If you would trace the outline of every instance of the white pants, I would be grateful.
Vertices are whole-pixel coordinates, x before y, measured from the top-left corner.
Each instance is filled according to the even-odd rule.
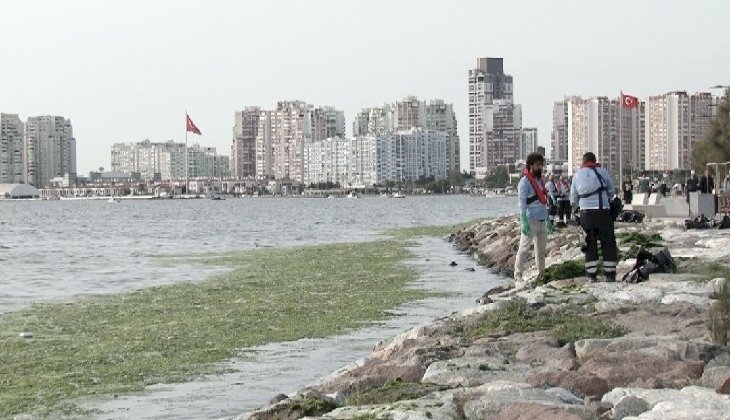
[[[515,281],[523,281],[522,276],[529,251],[534,242],[535,257],[536,263],[539,273],[543,273],[545,269],[545,263],[547,239],[547,228],[546,221],[528,220],[530,231],[529,235],[521,234],[518,252],[515,263],[514,274]]]

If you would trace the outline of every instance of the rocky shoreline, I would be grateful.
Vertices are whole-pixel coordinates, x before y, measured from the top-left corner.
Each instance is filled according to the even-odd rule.
[[[487,292],[479,301],[479,306],[410,330],[377,345],[370,356],[342,368],[290,396],[278,395],[268,407],[238,418],[261,419],[487,419],[730,419],[730,348],[713,342],[708,325],[708,312],[718,297],[716,292],[730,271],[730,233],[719,231],[686,231],[673,222],[652,222],[639,225],[621,225],[618,232],[660,236],[662,242],[681,263],[679,272],[655,274],[643,283],[586,283],[584,277],[559,279],[531,289],[516,290],[507,286]],[[519,239],[517,218],[513,216],[479,222],[449,238],[461,250],[472,255],[494,272],[510,275]],[[566,227],[550,237],[546,265],[557,267],[581,258],[578,227]],[[619,265],[619,275],[630,270],[634,263],[629,257]],[[636,244],[624,243],[621,247],[623,255],[630,256]],[[526,273],[526,278],[536,279],[535,269]]]

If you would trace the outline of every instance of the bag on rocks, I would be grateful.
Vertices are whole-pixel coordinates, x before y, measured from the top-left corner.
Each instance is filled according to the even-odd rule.
[[[646,215],[642,212],[634,210],[625,210],[621,212],[618,221],[629,223],[642,223]]]
[[[685,220],[685,226],[687,230],[694,229],[707,229],[711,228],[710,220],[703,215],[702,215],[690,220]]]
[[[677,267],[669,251],[666,247],[654,248],[647,249],[640,246],[636,259],[636,263],[632,270],[627,273],[623,276],[622,281],[630,283],[636,283],[648,280],[650,274],[655,273],[672,273],[676,272]]]

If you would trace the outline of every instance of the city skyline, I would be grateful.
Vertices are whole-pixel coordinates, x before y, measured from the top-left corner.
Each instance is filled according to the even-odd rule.
[[[78,144],[78,173],[109,165],[108,149],[112,143],[150,138],[183,140],[183,118],[186,109],[203,131],[202,142],[224,151],[230,143],[230,118],[233,111],[255,104],[271,109],[280,100],[303,100],[317,104],[329,104],[343,110],[349,125],[362,107],[411,94],[423,99],[440,98],[454,105],[459,123],[462,168],[468,160],[468,103],[465,78],[476,57],[504,57],[515,80],[515,102],[523,105],[523,120],[538,128],[540,144],[548,147],[553,101],[566,95],[615,96],[622,90],[641,97],[674,90],[703,91],[715,84],[730,84],[730,43],[723,40],[723,18],[730,10],[730,4],[704,1],[586,3],[577,1],[554,3],[521,1],[498,4],[465,1],[452,3],[402,1],[387,3],[388,14],[374,3],[274,2],[237,4],[185,2],[72,2],[29,1],[4,4],[5,15],[24,19],[9,19],[0,28],[0,37],[6,40],[4,55],[14,62],[0,71],[4,81],[0,111],[24,116],[62,115],[73,120]],[[271,31],[260,15],[276,18],[277,30]],[[613,28],[610,38],[595,28],[598,23]],[[501,16],[484,27],[483,16]],[[44,36],[49,27],[55,28],[53,37]],[[40,65],[39,56],[53,65]]]

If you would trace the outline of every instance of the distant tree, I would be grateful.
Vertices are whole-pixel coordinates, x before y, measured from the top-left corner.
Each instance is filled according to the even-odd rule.
[[[505,188],[509,182],[509,174],[508,169],[504,166],[501,165],[491,169],[485,178],[485,186],[488,188]]]
[[[730,161],[730,89],[727,89],[724,97],[719,106],[717,117],[712,121],[709,132],[704,139],[695,144],[692,150],[692,164],[693,168],[699,171],[703,171],[707,163],[716,162],[726,162]]]

